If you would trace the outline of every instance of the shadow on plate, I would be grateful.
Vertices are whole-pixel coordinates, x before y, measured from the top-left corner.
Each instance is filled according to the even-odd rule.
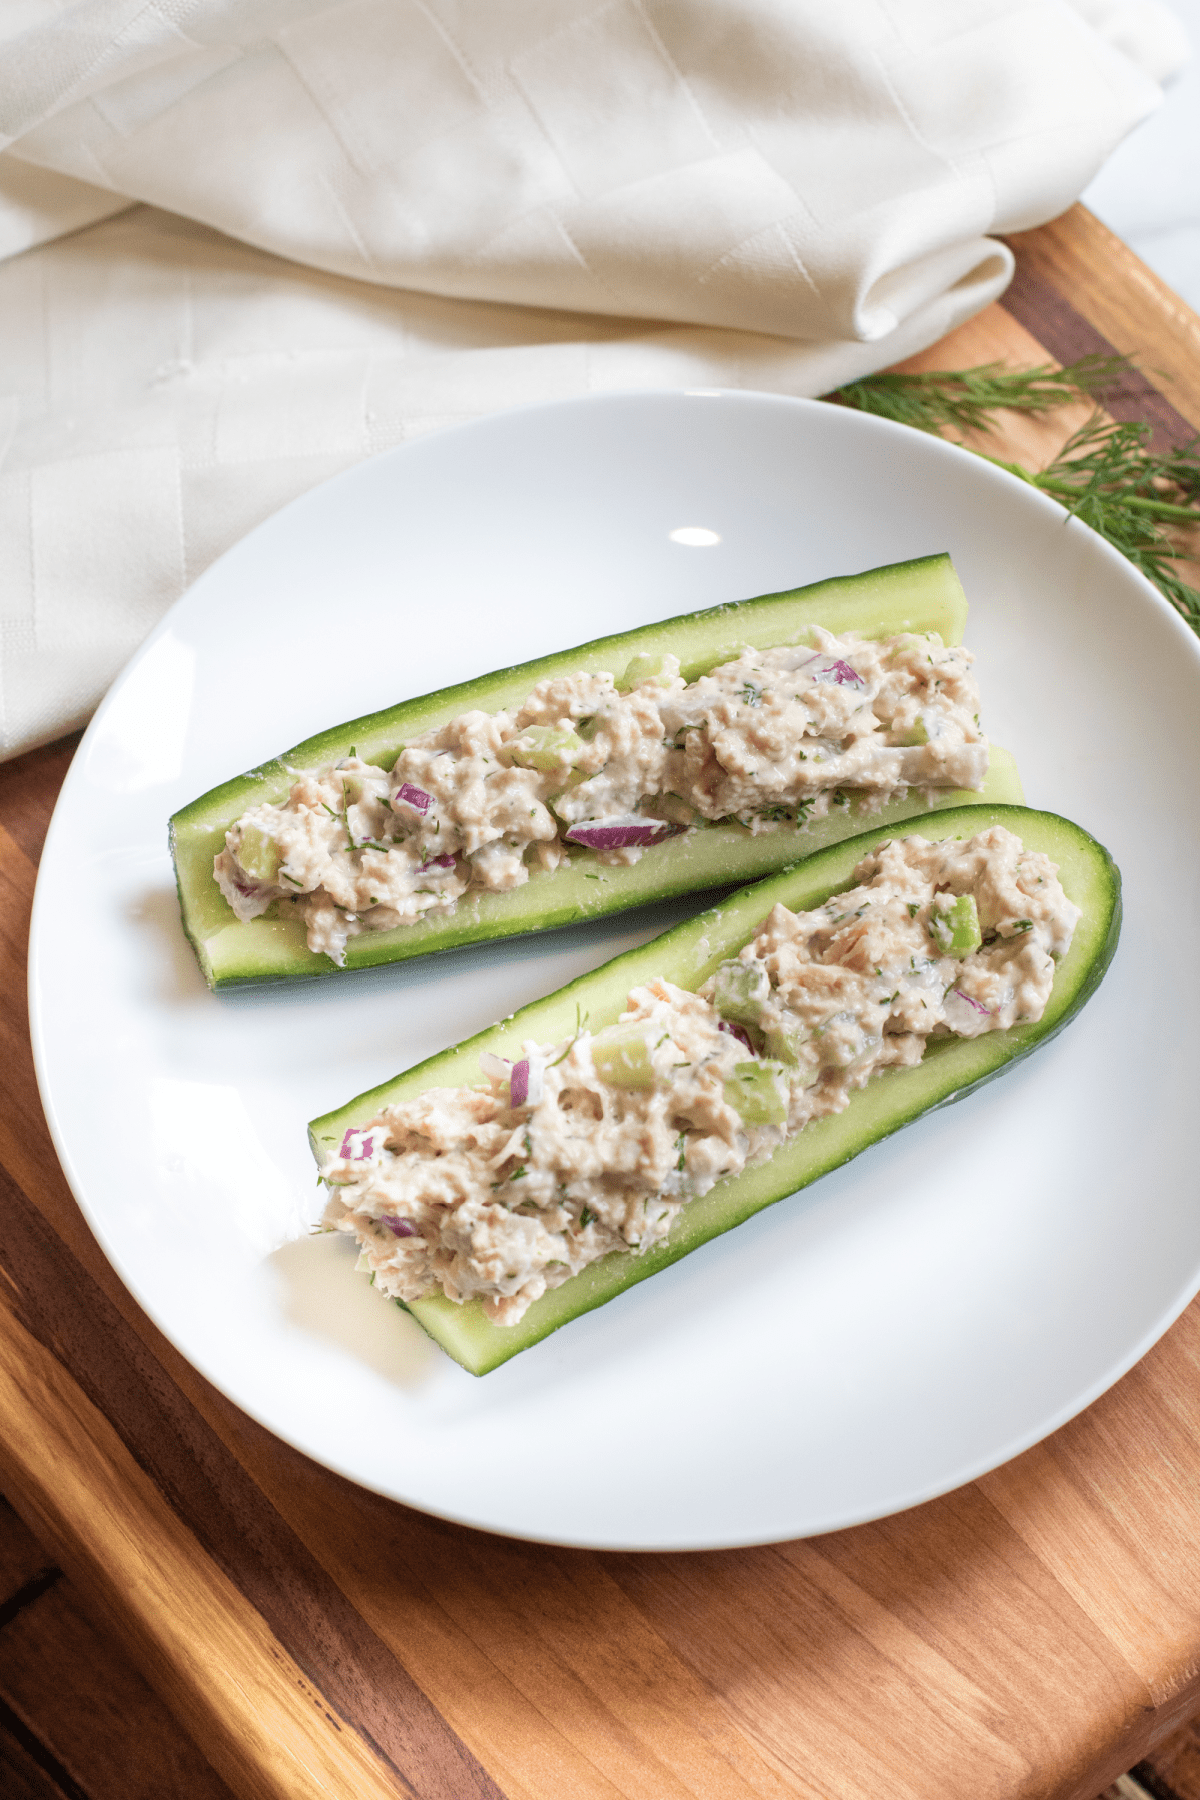
[[[448,1361],[407,1312],[374,1289],[366,1276],[355,1271],[356,1249],[346,1238],[333,1234],[321,1234],[288,1241],[267,1258],[282,1283],[282,1312],[289,1323],[342,1350],[395,1387],[412,1393],[425,1386]]]
[[[207,988],[191,946],[182,929],[178,898],[174,886],[149,887],[128,905],[128,918],[143,932],[147,946],[146,968],[152,972],[157,998],[168,1002],[195,1001],[206,994]]]

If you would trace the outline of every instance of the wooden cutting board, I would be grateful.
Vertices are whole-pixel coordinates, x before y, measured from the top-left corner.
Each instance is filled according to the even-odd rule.
[[[0,767],[0,1096],[0,1488],[105,1617],[235,1794],[256,1800],[317,1797],[532,1800],[1088,1800],[1200,1706],[1200,1301],[1121,1384],[1046,1443],[972,1486],[896,1518],[829,1537],[731,1553],[641,1556],[575,1552],[506,1541],[430,1519],[355,1488],[281,1444],[226,1402],[170,1348],[117,1281],[71,1199],[42,1120],[28,1044],[23,974],[34,870],[71,744]],[[1014,241],[1019,274],[1006,299],[914,363],[957,368],[1001,357],[1020,364],[1114,348],[1139,354],[1146,369],[1114,407],[1181,441],[1200,424],[1200,321],[1081,207]],[[1065,427],[1016,421],[998,453],[1048,459]]]

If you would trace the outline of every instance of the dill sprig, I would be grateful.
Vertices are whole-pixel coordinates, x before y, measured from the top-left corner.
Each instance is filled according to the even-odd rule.
[[[1200,592],[1183,582],[1172,566],[1189,554],[1167,535],[1167,527],[1196,529],[1200,522],[1200,461],[1197,456],[1198,441],[1161,455],[1148,450],[1151,426],[1140,422],[1114,423],[1098,411],[1075,433],[1047,469],[1032,474],[1018,464],[999,464],[1055,499],[1119,550],[1174,604],[1194,630],[1200,633]]]
[[[1049,363],[1021,370],[997,361],[963,370],[910,373],[883,372],[846,385],[830,397],[841,403],[936,435],[949,428],[961,431],[992,432],[995,428],[994,414],[1001,409],[1039,415],[1079,401],[1081,397],[1097,398],[1114,389],[1131,367],[1129,358],[1090,354],[1061,369]]]
[[[1018,463],[984,457],[1048,495],[1113,545],[1158,588],[1200,634],[1200,591],[1183,582],[1175,566],[1195,554],[1169,533],[1200,529],[1200,439],[1162,453],[1151,448],[1152,428],[1144,422],[1116,422],[1097,408],[1045,469],[1035,472]],[[831,399],[939,435],[947,429],[987,433],[995,429],[993,414],[1004,409],[1039,414],[1112,391],[1132,366],[1129,358],[1092,355],[1059,370],[1047,365],[1019,371],[994,362],[972,370],[873,375],[839,390]]]

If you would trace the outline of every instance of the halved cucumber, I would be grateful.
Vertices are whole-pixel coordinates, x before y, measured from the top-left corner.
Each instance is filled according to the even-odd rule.
[[[297,771],[330,765],[351,752],[389,769],[405,743],[473,707],[492,712],[519,704],[539,680],[555,674],[608,670],[619,678],[634,656],[671,652],[688,680],[733,657],[747,644],[763,649],[802,641],[813,624],[879,638],[907,631],[936,631],[947,644],[961,642],[968,608],[949,556],[938,555],[698,612],[592,642],[423,696],[336,727],[198,798],[170,819],[170,836],[184,927],[210,986],[332,973],[337,968],[328,956],[308,950],[302,921],[295,917],[238,923],[216,885],[211,868],[229,826],[251,806],[284,800]],[[798,830],[793,825],[755,836],[736,824],[701,827],[651,848],[633,868],[605,867],[589,852],[573,847],[569,867],[532,873],[528,884],[505,893],[470,893],[449,913],[390,930],[366,932],[348,942],[346,968],[394,962],[456,945],[538,931],[679,894],[749,880],[862,829],[862,801],[855,801]],[[958,806],[980,800],[1020,802],[1022,791],[1011,756],[994,748],[987,783],[978,796],[962,789],[939,792],[932,807]],[[917,789],[870,817],[889,824],[930,810]]]
[[[1107,851],[1082,828],[1054,814],[1006,805],[972,805],[914,823],[928,839],[965,838],[1000,824],[1057,863],[1063,889],[1084,910],[1041,1021],[972,1039],[932,1039],[919,1066],[882,1074],[853,1096],[844,1113],[813,1122],[766,1163],[725,1180],[683,1208],[665,1245],[647,1253],[615,1252],[533,1303],[517,1325],[503,1328],[489,1323],[478,1300],[458,1306],[440,1295],[408,1306],[428,1334],[471,1373],[484,1374],[572,1319],[600,1305],[760,1210],[788,1196],[928,1111],[957,1099],[1001,1073],[1063,1028],[1096,989],[1115,951],[1121,919],[1120,876]],[[480,1051],[515,1056],[521,1041],[556,1042],[572,1033],[581,1015],[592,1032],[618,1019],[630,990],[657,975],[693,990],[744,944],[777,901],[796,911],[811,910],[851,884],[856,864],[893,831],[877,828],[821,852],[732,896],[640,948],[623,955],[452,1049],[447,1050],[313,1122],[308,1129],[314,1156],[322,1162],[347,1129],[369,1122],[382,1105],[409,1099],[427,1088],[478,1084]]]

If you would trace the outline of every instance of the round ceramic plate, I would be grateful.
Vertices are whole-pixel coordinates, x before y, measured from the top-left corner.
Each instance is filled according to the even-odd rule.
[[[1159,1336],[1200,1285],[1192,1116],[1200,1083],[1200,961],[1194,953],[1200,885],[1200,642],[1120,556],[1023,483],[944,443],[829,405],[744,393],[608,396],[495,417],[403,447],[318,488],[252,533],[194,585],[118,681],[86,735],[63,789],[40,869],[31,957],[33,1036],[46,1108],[72,1188],[118,1273],[162,1330],[211,1381],[273,1431],[346,1476],[419,1508],[506,1534],[598,1547],[713,1547],[786,1539],[894,1512],[967,1481],[1046,1435],[1106,1388]],[[968,593],[988,730],[1018,755],[1030,803],[1072,816],[1110,846],[1126,877],[1125,937],[1102,990],[1064,1035],[997,1084],[918,1124],[483,1378],[466,1375],[354,1272],[352,1245],[308,1233],[320,1206],[305,1121],[662,929],[685,905],[378,971],[218,996],[207,993],[180,929],[165,836],[168,814],[205,789],[326,725],[487,670],[680,611],[945,549],[953,553]]]

